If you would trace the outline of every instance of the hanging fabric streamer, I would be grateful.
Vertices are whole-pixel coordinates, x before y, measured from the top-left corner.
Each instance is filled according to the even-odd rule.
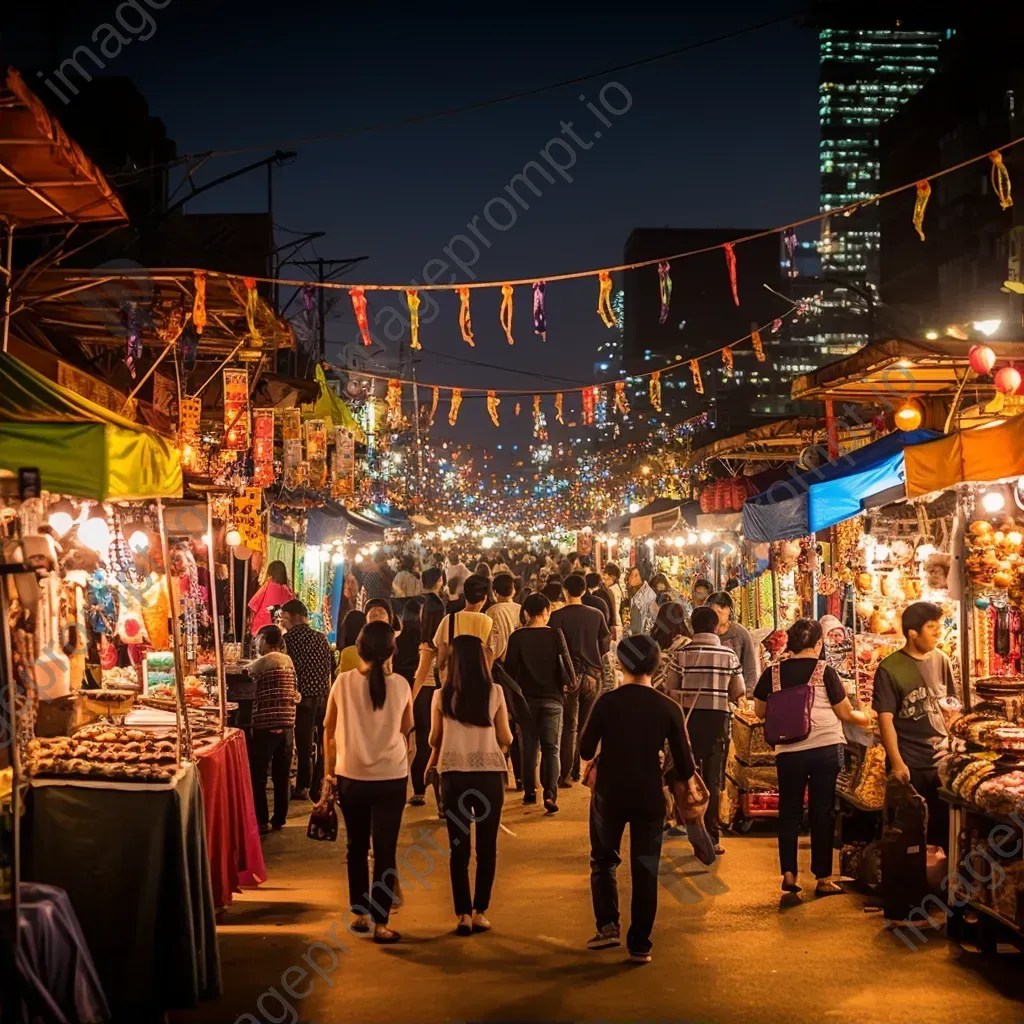
[[[662,261],[658,265],[660,304],[659,324],[666,323],[669,313],[672,291],[672,280],[670,274],[670,262]]]
[[[260,487],[270,486],[274,481],[274,412],[273,408],[261,408],[253,410],[253,439],[252,448],[253,470],[253,484]]]
[[[450,426],[455,426],[462,401],[462,394],[461,389],[453,387],[450,402],[448,421]]]
[[[923,230],[923,221],[932,190],[930,184],[926,179],[916,183],[916,197],[913,212],[913,225],[918,234],[921,241],[925,241],[925,234]]]
[[[541,408],[541,395],[533,395],[533,432],[535,437],[539,437],[542,425],[541,422],[542,415]]]
[[[475,342],[473,337],[470,308],[470,289],[467,287],[459,287],[456,290],[460,300],[459,322],[462,338],[470,347],[475,347]]]
[[[194,276],[194,283],[195,295],[193,304],[192,321],[197,334],[201,334],[207,324],[206,294],[207,276],[205,271],[195,271]]]
[[[521,410],[521,405],[518,401],[514,408],[514,414],[517,418],[520,414]]]
[[[754,353],[759,362],[764,362],[766,358],[760,333],[756,325],[751,324],[751,340]]]
[[[504,284],[501,290],[502,298],[499,316],[501,325],[506,335],[508,344],[513,345],[514,341],[512,334],[513,308],[513,287],[509,284]]]
[[[594,422],[595,403],[597,387],[583,389],[582,394],[582,417],[583,425],[588,426],[592,426]]]
[[[692,374],[694,388],[697,394],[704,394],[704,389],[701,371],[699,363],[697,359],[690,359],[689,364]]]
[[[739,306],[740,302],[738,291],[736,256],[732,243],[725,243],[724,248],[725,255],[729,276],[731,289],[735,305]]]
[[[188,323],[178,337],[178,351],[184,371],[188,374],[194,368],[197,356],[198,345],[197,330],[192,323]]]
[[[533,307],[534,333],[540,336],[545,343],[547,331],[545,301],[546,281],[534,281],[533,286]]]
[[[387,416],[389,426],[395,429],[400,428],[402,421],[402,383],[395,378],[388,381],[386,396]]]
[[[495,391],[492,390],[487,392],[487,397],[486,401],[488,413],[492,421],[495,426],[500,426],[498,408],[500,404],[500,400],[496,395]]]
[[[991,180],[993,189],[999,200],[1001,209],[1005,210],[1013,206],[1010,176],[1003,159],[1002,152],[994,151],[988,155],[992,163],[991,172]]]
[[[428,428],[433,427],[435,416],[439,402],[439,387],[434,386],[432,389],[432,397],[428,421]]]
[[[727,347],[722,349],[722,359],[728,375],[732,375],[734,371],[734,358],[731,348]]]
[[[611,304],[611,292],[612,282],[609,272],[602,270],[599,274],[599,298],[597,311],[606,327],[617,327],[617,320]]]
[[[143,349],[141,341],[141,333],[142,327],[139,312],[138,303],[133,301],[126,301],[121,304],[120,311],[121,322],[126,334],[124,362],[133,380],[137,378],[137,365],[143,354]]]
[[[557,393],[555,399],[556,421],[560,424],[564,425],[564,397],[562,393]]]
[[[615,406],[621,415],[628,416],[630,409],[625,389],[626,385],[624,381],[616,381],[614,388],[614,400]]]
[[[772,323],[771,332],[774,334],[778,333],[781,329],[783,325],[783,322],[781,318],[775,318]]]
[[[367,301],[363,287],[356,287],[349,290],[351,300],[356,321],[360,332],[363,345],[369,348],[372,344],[368,324]]]
[[[421,346],[419,338],[420,318],[419,312],[421,300],[416,289],[407,289],[406,294],[409,311],[411,340],[410,347],[413,350],[420,350]]]
[[[259,307],[259,299],[256,287],[256,281],[254,277],[245,277],[244,283],[247,290],[246,303],[246,316],[247,324],[252,340],[257,347],[262,344],[262,336],[257,325],[256,318]]]
[[[797,245],[797,238],[795,230],[790,227],[783,230],[783,244],[788,256],[789,269],[788,273],[790,277],[796,277],[797,275],[795,264],[795,253]]]
[[[649,380],[649,397],[652,407],[658,412],[662,411],[660,371],[655,371],[651,376]]]
[[[222,448],[227,451],[243,451],[250,448],[249,392],[248,369],[223,369],[222,374],[222,383],[224,419],[224,436],[222,442]]]

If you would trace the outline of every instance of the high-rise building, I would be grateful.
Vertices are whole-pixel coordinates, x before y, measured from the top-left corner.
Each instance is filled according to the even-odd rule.
[[[938,65],[940,47],[951,31],[899,20],[898,4],[883,4],[880,12],[827,5],[816,19],[819,46],[820,210],[824,214],[880,192],[879,128],[930,79]],[[880,232],[878,206],[861,207],[850,216],[838,215],[822,221],[819,246],[820,278],[812,287],[803,286],[815,315],[807,318],[794,342],[804,342],[818,352],[821,364],[854,352],[879,333],[878,289]]]

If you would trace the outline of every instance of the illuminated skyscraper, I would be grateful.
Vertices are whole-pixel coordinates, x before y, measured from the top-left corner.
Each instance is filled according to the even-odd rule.
[[[847,13],[844,17],[819,23],[820,211],[827,212],[879,193],[879,127],[928,81],[937,68],[940,45],[950,32],[903,25],[894,16],[862,19],[859,24],[873,27],[850,27],[856,13]],[[820,315],[809,320],[804,340],[818,348],[825,363],[860,348],[875,334],[880,238],[878,206],[868,206],[847,217],[839,215],[822,222],[819,249],[821,260]]]

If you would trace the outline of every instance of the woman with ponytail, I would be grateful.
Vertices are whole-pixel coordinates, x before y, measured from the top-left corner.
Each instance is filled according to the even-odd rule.
[[[347,866],[350,904],[355,920],[350,929],[356,932],[369,932],[372,919],[375,943],[388,944],[399,941],[400,935],[387,926],[395,894],[387,881],[395,878],[396,851],[408,781],[408,751],[406,738],[414,725],[410,686],[404,677],[391,671],[396,647],[395,632],[386,621],[368,622],[358,636],[359,667],[339,674],[332,687],[325,719],[325,764],[333,770],[326,780],[335,785],[346,829],[347,843]],[[372,836],[374,866],[372,889],[368,864]]]

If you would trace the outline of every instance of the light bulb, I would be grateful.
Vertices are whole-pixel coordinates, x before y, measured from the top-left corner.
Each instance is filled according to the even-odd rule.
[[[700,538],[702,544],[710,543],[713,539],[713,533],[705,531],[701,533]]]
[[[242,542],[240,531],[235,528],[230,528],[226,533],[225,538],[225,542],[227,546],[232,548],[240,546]]]
[[[972,325],[975,330],[989,337],[990,337],[998,330],[1001,325],[1001,320],[997,319],[987,319],[989,320],[975,321]]]
[[[890,552],[889,546],[883,543],[880,543],[876,545],[874,552],[874,557],[880,561],[884,561],[889,558]]]
[[[104,518],[94,517],[88,519],[79,526],[78,533],[79,542],[100,554],[106,553],[110,544],[110,533],[108,524]]]
[[[336,566],[342,565],[344,561],[344,554],[340,551],[336,551],[331,557],[332,564]]]
[[[641,506],[638,503],[634,502],[629,505],[629,514],[635,514],[640,511]]]
[[[362,553],[361,552],[356,554],[355,558],[355,562],[357,563],[361,563],[363,561],[364,557]]]
[[[48,522],[50,527],[61,537],[67,534],[71,529],[74,524],[74,518],[67,512],[58,511],[50,514]]]
[[[691,545],[696,543],[698,538],[696,534],[691,532],[687,536],[687,543]]]
[[[1001,511],[1005,505],[1005,497],[1001,491],[989,491],[982,496],[982,505],[985,511],[991,513],[995,513]]]
[[[149,549],[149,539],[147,534],[141,530],[136,530],[131,535],[128,542],[131,550],[136,554],[140,554]]]

